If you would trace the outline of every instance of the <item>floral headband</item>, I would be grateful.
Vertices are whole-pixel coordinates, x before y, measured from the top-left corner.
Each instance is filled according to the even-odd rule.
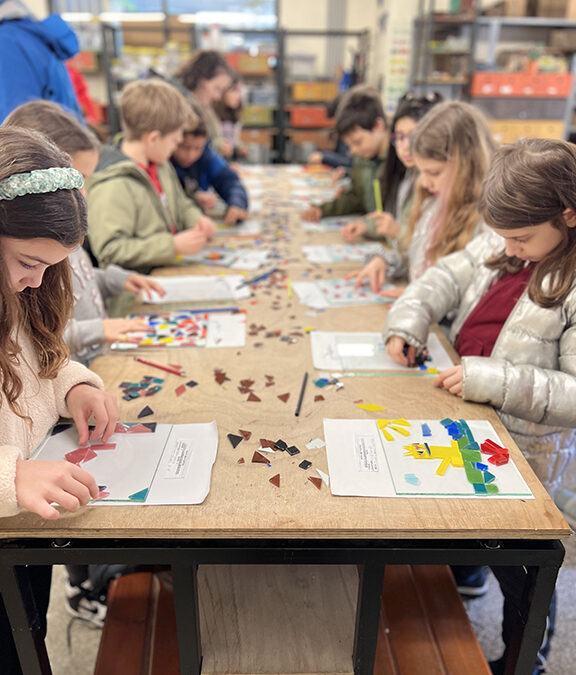
[[[56,191],[62,189],[77,189],[82,187],[84,183],[83,175],[73,168],[63,167],[51,167],[51,168],[35,170],[25,173],[14,174],[0,182],[0,200],[10,200],[29,194],[41,194]]]

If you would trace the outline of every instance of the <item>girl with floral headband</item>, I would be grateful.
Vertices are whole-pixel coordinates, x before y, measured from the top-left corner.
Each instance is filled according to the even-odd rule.
[[[83,240],[87,227],[85,202],[80,192],[83,182],[81,174],[70,167],[70,158],[37,132],[0,128],[0,516],[10,516],[26,509],[48,520],[60,517],[56,505],[73,512],[98,496],[98,487],[90,474],[70,462],[28,461],[30,456],[60,416],[71,417],[78,428],[79,445],[100,437],[105,441],[112,435],[119,415],[115,399],[103,391],[101,379],[80,364],[71,362],[63,338],[63,332],[74,306],[67,257]],[[14,673],[20,672],[3,604],[0,599],[0,650],[3,672]],[[31,584],[36,596],[40,622],[44,627],[50,581],[50,567],[30,569]],[[94,414],[95,426],[90,434],[87,420]]]

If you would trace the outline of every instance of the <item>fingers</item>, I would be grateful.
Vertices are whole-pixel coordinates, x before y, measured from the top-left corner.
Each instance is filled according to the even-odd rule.
[[[392,336],[388,341],[386,345],[386,352],[393,360],[402,365],[407,366],[409,365],[408,360],[404,352],[404,348],[407,344],[404,339],[398,336]]]
[[[85,417],[81,410],[72,412],[72,417],[76,426],[78,432],[79,444],[80,446],[84,446],[88,442],[89,436],[88,419],[89,415]]]
[[[378,293],[382,286],[384,281],[384,271],[379,267],[372,271],[374,272],[370,275],[371,289],[374,293]]]
[[[104,393],[94,401],[92,408],[92,413],[95,419],[95,426],[90,436],[91,440],[95,440],[101,437],[103,441],[107,441],[114,432],[116,423],[119,419],[119,413],[115,397]]]
[[[404,288],[400,287],[390,287],[379,292],[380,296],[384,297],[393,298],[397,298],[401,296],[404,292]]]
[[[55,520],[59,518],[60,514],[58,510],[50,504],[47,500],[40,497],[31,499],[28,504],[22,504],[20,505],[29,511],[38,515],[45,520]]]

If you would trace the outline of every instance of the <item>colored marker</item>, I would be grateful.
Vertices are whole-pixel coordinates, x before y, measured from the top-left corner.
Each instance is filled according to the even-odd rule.
[[[161,365],[141,358],[142,357],[134,357],[134,360],[138,362],[149,366],[154,367],[173,374],[181,376],[185,376],[185,371],[168,366]]]
[[[308,379],[308,372],[305,372],[303,379],[299,396],[295,412],[295,416],[299,416],[301,408],[306,387]]]
[[[375,199],[376,211],[381,212],[383,211],[380,183],[378,179],[374,179],[373,182],[374,197]]]

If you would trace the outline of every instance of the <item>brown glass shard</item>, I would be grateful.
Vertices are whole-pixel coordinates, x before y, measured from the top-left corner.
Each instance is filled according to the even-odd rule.
[[[248,401],[256,402],[260,402],[261,400],[260,398],[253,393],[251,392],[247,400]]]
[[[244,458],[242,457],[237,460],[237,464],[244,464],[245,462]]]
[[[269,479],[270,484],[271,483],[278,488],[280,487],[280,474],[276,474],[276,475]]]
[[[268,464],[269,462],[268,458],[263,455],[259,452],[255,451],[252,457],[252,463],[263,463]]]
[[[289,392],[277,396],[279,399],[286,403],[290,397],[290,393]]]
[[[240,429],[239,428],[239,432],[245,440],[249,440],[251,437],[252,433],[253,432]]]
[[[270,448],[275,449],[275,442],[267,439],[261,438],[260,439],[260,445],[265,448]]]
[[[319,490],[320,490],[322,485],[322,480],[320,477],[310,476],[309,475],[308,480]]]

